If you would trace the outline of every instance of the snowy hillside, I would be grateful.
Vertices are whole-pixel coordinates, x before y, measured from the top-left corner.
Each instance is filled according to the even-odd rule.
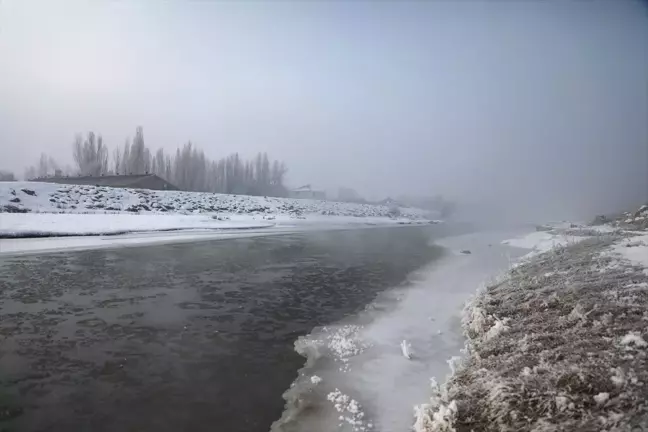
[[[197,229],[234,229],[271,227],[277,224],[315,224],[358,225],[426,223],[429,212],[411,208],[394,209],[385,206],[312,200],[216,194],[210,193],[115,188],[83,185],[67,185],[33,182],[0,182],[0,237],[22,237],[31,236],[117,234],[139,231],[159,231]]]
[[[0,211],[5,212],[87,213],[103,213],[120,212],[141,213],[145,212],[164,213],[170,212],[184,214],[211,213],[275,215],[281,214],[299,216],[311,214],[365,217],[389,217],[391,209],[386,206],[313,200],[217,194],[210,193],[116,188],[82,185],[67,185],[32,182],[2,182],[0,186]],[[428,214],[423,210],[408,208],[400,208],[400,216],[409,219],[422,219]]]

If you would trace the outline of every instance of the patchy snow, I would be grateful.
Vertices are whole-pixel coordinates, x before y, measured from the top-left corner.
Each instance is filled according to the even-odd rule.
[[[573,232],[584,231],[602,233],[610,233],[618,230],[618,228],[608,224],[594,225],[582,222],[572,221],[562,221],[558,222],[551,222],[542,224],[537,227],[537,231],[552,231]]]
[[[405,340],[403,340],[400,345],[401,347],[402,354],[407,360],[411,359],[411,344],[409,343]]]
[[[490,340],[507,331],[508,331],[509,327],[506,323],[511,319],[507,318],[503,320],[498,319],[497,317],[493,317],[494,323],[486,333],[484,336],[484,340]]]
[[[642,235],[626,238],[616,244],[611,250],[611,252],[620,256],[624,259],[630,261],[632,264],[648,268],[648,234],[644,234]]]
[[[605,392],[601,392],[594,396],[593,397],[594,401],[598,404],[603,404],[608,401],[610,396],[609,393]]]
[[[573,236],[567,236],[553,232],[538,231],[527,234],[523,236],[503,241],[502,244],[525,249],[532,249],[531,255],[546,252],[558,246],[564,246],[579,239]]]
[[[350,425],[353,432],[363,432],[372,430],[372,424],[367,424],[363,421],[364,413],[358,402],[336,388],[335,391],[329,393],[327,398],[334,406],[336,410],[340,413],[339,420],[340,421],[339,426],[342,428],[345,422]]]
[[[502,241],[502,244],[524,249],[532,249],[529,253],[522,258],[529,259],[539,254],[547,252],[557,247],[564,247],[592,237],[612,234],[618,231],[618,228],[607,225],[589,226],[564,222],[559,223],[549,224],[540,226],[537,231],[526,234],[515,238]]]
[[[639,348],[643,348],[648,346],[648,344],[643,338],[640,333],[636,332],[631,332],[621,337],[621,345],[632,346]]]
[[[368,344],[358,338],[358,334],[362,328],[360,325],[344,325],[340,327],[331,326],[323,328],[324,339],[328,349],[333,354],[333,358],[343,364],[340,368],[341,371],[349,371],[349,359],[359,354],[367,348]]]
[[[583,229],[592,230],[602,234],[608,233],[612,233],[618,231],[618,228],[614,227],[610,225],[600,225],[596,226],[589,226]]]

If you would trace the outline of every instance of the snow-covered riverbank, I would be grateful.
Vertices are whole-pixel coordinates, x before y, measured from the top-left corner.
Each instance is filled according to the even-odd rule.
[[[462,324],[467,341],[464,357],[452,360],[451,374],[442,386],[433,385],[433,394],[429,403],[416,407],[415,431],[545,431],[552,430],[617,431],[648,430],[648,256],[648,236],[646,232],[614,230],[608,227],[575,230],[570,227],[531,234],[505,243],[532,249],[531,253],[496,282],[484,289],[466,306]]]
[[[231,230],[305,226],[363,226],[425,223],[436,222],[429,220],[430,214],[420,209],[406,208],[395,209],[384,206],[311,200],[214,194],[210,193],[163,191],[27,182],[2,182],[0,186],[0,238],[103,235],[110,235],[139,232],[182,230]]]

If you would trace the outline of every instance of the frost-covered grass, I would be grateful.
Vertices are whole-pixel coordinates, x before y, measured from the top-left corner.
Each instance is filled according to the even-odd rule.
[[[465,310],[463,326],[467,341],[465,355],[442,387],[433,385],[433,396],[428,404],[417,407],[415,429],[419,432],[443,431],[618,431],[648,430],[648,291],[648,274],[639,260],[629,261],[617,249],[626,241],[621,233],[613,233],[558,247],[533,257],[512,269],[507,275],[478,294]]]

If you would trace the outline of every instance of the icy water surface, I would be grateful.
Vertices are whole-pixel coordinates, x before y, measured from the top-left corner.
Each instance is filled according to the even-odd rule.
[[[290,387],[306,360],[295,351],[295,341],[313,330],[354,316],[384,290],[400,286],[410,273],[440,257],[441,249],[430,243],[447,228],[437,226],[341,231],[123,249],[74,252],[20,257],[0,256],[0,412],[0,429],[23,431],[266,431],[284,413],[283,393]]]
[[[437,244],[446,247],[444,256],[409,275],[407,283],[383,292],[364,310],[335,324],[321,327],[298,340],[295,349],[308,359],[296,382],[284,394],[287,404],[281,419],[274,423],[272,432],[369,432],[409,432],[414,422],[414,406],[428,402],[430,395],[430,379],[435,378],[440,384],[450,371],[448,360],[459,355],[464,343],[460,326],[462,306],[479,287],[509,267],[511,260],[521,253],[499,244],[500,240],[511,237],[510,233],[475,233],[435,240]]]

